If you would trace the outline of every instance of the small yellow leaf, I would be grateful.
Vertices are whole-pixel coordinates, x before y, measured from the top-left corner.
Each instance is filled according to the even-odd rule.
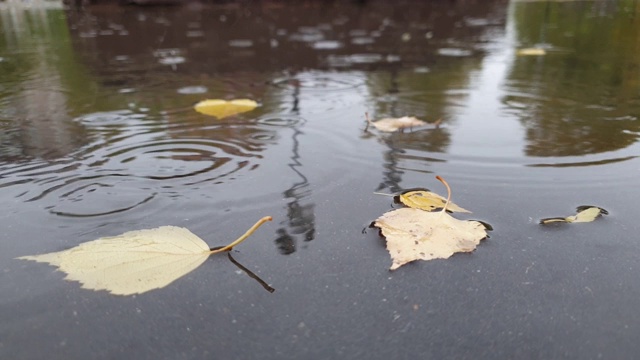
[[[545,49],[541,48],[525,48],[517,50],[516,54],[520,56],[541,56],[546,55],[546,53]]]
[[[431,211],[443,208],[448,200],[439,195],[429,191],[421,190],[416,191],[409,191],[399,195],[399,200],[405,205],[412,208],[421,209],[427,211]],[[447,211],[469,213],[471,212],[451,202],[447,206]]]
[[[259,105],[255,101],[248,99],[237,99],[228,101],[219,99],[202,100],[194,106],[195,110],[200,113],[207,115],[214,116],[220,119],[237,114],[247,112],[254,109]]]
[[[57,267],[59,271],[66,273],[66,280],[80,282],[85,289],[98,290],[106,290],[115,295],[133,295],[164,287],[197,268],[212,254],[228,250],[245,239],[266,221],[270,221],[272,217],[265,217],[260,220],[242,236],[222,249],[211,250],[205,242],[187,229],[173,226],[164,226],[153,229],[130,231],[118,236],[102,238],[83,243],[73,248],[63,251],[39,255],[18,257],[18,259],[47,263]]]
[[[566,217],[561,217],[547,218],[540,220],[540,224],[548,224],[561,222],[564,223],[575,223],[592,222],[603,214],[608,214],[607,210],[594,206],[581,206],[576,209],[577,213],[578,214]]]

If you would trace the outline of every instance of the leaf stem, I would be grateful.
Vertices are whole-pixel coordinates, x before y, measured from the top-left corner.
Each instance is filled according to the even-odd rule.
[[[218,249],[212,250],[208,253],[213,254],[229,251],[235,246],[242,242],[251,235],[264,223],[272,220],[272,216],[265,216],[259,220],[241,236],[237,239],[231,243],[223,247]]]
[[[365,116],[367,121],[367,124],[364,130],[365,132],[367,131],[370,124],[372,124],[372,122],[369,117],[368,112],[365,112]]]
[[[442,213],[446,212],[446,210],[450,202],[451,196],[451,190],[449,185],[443,178],[438,175],[435,178],[444,184],[447,189],[448,193],[447,201],[446,201],[445,205],[441,211],[442,211]]]

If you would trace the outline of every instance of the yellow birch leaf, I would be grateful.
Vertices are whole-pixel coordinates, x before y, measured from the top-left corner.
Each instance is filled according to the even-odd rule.
[[[447,204],[447,199],[433,192],[422,190],[416,190],[414,191],[408,191],[399,195],[400,202],[409,207],[428,211],[432,211],[436,209],[441,209]],[[455,212],[472,213],[450,201],[448,205],[447,205],[447,211]]]
[[[94,290],[105,290],[115,295],[128,295],[139,294],[152,290],[162,288],[197,268],[212,254],[227,251],[244,240],[266,221],[270,221],[272,217],[264,217],[234,242],[220,249],[211,250],[205,242],[187,229],[173,226],[163,226],[158,228],[132,231],[113,237],[107,237],[83,243],[71,249],[47,254],[19,257],[18,259],[47,263],[57,267],[59,271],[66,273],[65,280],[81,282],[82,288]]]
[[[255,101],[248,99],[223,100],[219,99],[211,99],[198,102],[193,108],[198,112],[207,115],[214,116],[220,119],[237,114],[247,112],[254,109],[259,105]]]

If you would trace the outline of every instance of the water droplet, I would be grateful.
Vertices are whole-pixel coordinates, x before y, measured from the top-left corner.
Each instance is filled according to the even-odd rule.
[[[253,42],[252,40],[244,39],[238,39],[234,40],[230,40],[228,44],[230,45],[228,46],[235,47],[244,48],[251,47],[253,46]]]
[[[182,94],[200,94],[205,93],[209,90],[206,87],[202,86],[188,86],[177,89],[177,93]]]

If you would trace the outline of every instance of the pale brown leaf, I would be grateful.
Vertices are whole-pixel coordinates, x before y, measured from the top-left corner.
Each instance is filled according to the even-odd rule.
[[[434,213],[412,208],[402,208],[385,213],[375,221],[374,226],[379,227],[387,242],[387,247],[392,259],[391,271],[403,265],[415,260],[445,259],[457,252],[472,252],[482,239],[486,238],[486,232],[483,224],[476,221],[465,221],[456,219],[443,211]]]
[[[370,121],[370,124],[380,131],[387,132],[393,132],[397,131],[401,129],[418,127],[422,126],[427,125],[427,123],[414,117],[405,116],[400,118],[385,118],[380,120],[374,121]]]

